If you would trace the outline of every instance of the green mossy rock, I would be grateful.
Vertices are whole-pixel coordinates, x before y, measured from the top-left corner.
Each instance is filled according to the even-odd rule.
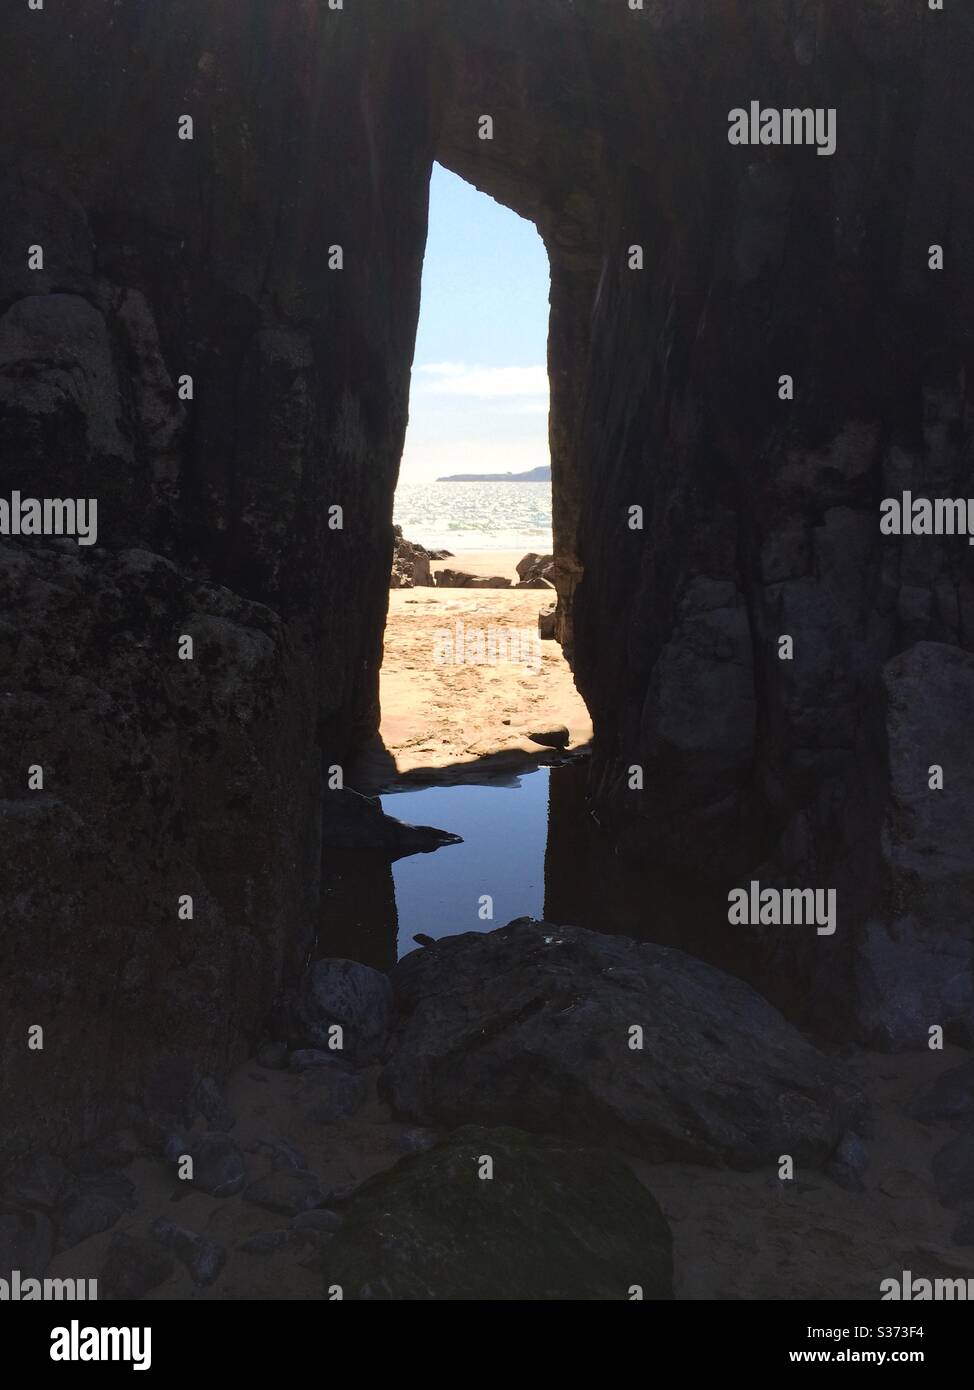
[[[345,1206],[343,1227],[324,1257],[328,1282],[341,1285],[345,1299],[450,1300],[628,1300],[632,1286],[639,1285],[645,1299],[672,1298],[671,1235],[659,1206],[617,1155],[515,1130],[467,1126],[429,1151],[409,1157],[361,1186]],[[482,1155],[493,1159],[493,1178],[480,1178]]]

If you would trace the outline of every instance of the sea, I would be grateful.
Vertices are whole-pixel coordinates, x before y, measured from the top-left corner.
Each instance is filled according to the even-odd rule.
[[[394,521],[401,526],[406,539],[430,549],[446,549],[455,553],[474,550],[520,550],[524,552],[552,553],[552,495],[550,482],[498,482],[435,483],[400,483],[395,496]]]

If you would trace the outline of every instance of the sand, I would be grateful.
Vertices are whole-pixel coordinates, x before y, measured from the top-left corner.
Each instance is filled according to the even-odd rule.
[[[889,1055],[852,1051],[846,1059],[860,1074],[874,1107],[864,1191],[845,1191],[822,1172],[797,1169],[793,1183],[781,1183],[772,1167],[748,1173],[680,1164],[651,1165],[629,1156],[633,1169],[657,1199],[673,1231],[675,1296],[682,1300],[879,1299],[881,1280],[911,1269],[918,1277],[974,1277],[971,1247],[954,1246],[950,1237],[961,1213],[939,1205],[930,1165],[936,1150],[956,1135],[947,1127],[922,1125],[908,1115],[911,1106],[940,1073],[969,1061],[969,1053],[950,1046],[938,1054]],[[254,1205],[242,1193],[222,1200],[191,1189],[163,1162],[140,1156],[125,1171],[135,1188],[133,1204],[116,1226],[53,1258],[47,1277],[96,1278],[115,1232],[145,1237],[158,1217],[203,1234],[223,1245],[229,1258],[217,1283],[197,1288],[178,1259],[173,1274],[147,1296],[151,1300],[322,1299],[325,1282],[313,1250],[292,1239],[283,1249],[262,1257],[243,1252],[239,1245],[257,1232],[290,1227],[290,1218]],[[248,1061],[233,1075],[226,1094],[237,1120],[230,1135],[245,1155],[248,1182],[266,1175],[272,1165],[256,1140],[271,1134],[298,1146],[327,1193],[344,1192],[436,1138],[438,1133],[398,1122],[376,1091],[378,1067],[363,1073],[368,1097],[358,1114],[323,1126],[309,1118],[306,1092],[315,1092],[315,1076],[270,1070]]]
[[[422,772],[425,777],[448,781],[529,764],[550,755],[526,736],[556,724],[568,727],[572,750],[588,744],[593,734],[590,717],[557,642],[537,640],[537,614],[555,598],[554,591],[501,589],[476,590],[419,588],[391,591],[381,679],[381,738],[399,773]],[[516,580],[515,568],[522,552],[459,552],[453,559],[433,563],[434,572],[450,567],[481,575],[502,575]],[[466,656],[481,633],[486,648],[491,630],[504,645],[503,660],[455,664],[459,623]]]

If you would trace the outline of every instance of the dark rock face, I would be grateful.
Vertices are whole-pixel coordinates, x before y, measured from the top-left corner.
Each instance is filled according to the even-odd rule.
[[[0,659],[6,730],[0,762],[2,857],[14,869],[0,908],[6,1108],[0,1158],[46,1143],[70,1148],[111,1121],[148,1060],[181,1047],[218,1075],[242,1057],[287,974],[297,967],[319,925],[321,767],[339,763],[377,724],[377,681],[392,554],[391,502],[404,433],[433,144],[411,13],[388,29],[384,15],[332,26],[327,9],[272,0],[245,26],[216,3],[179,0],[162,13],[85,0],[72,11],[70,57],[59,17],[8,11],[0,22],[0,199],[0,493],[98,499],[98,545],[0,539]],[[27,1027],[46,1024],[45,1051],[27,1051]],[[195,143],[176,138],[182,110],[196,117]],[[27,792],[28,766],[45,766],[45,792]],[[195,661],[177,660],[179,635],[195,637]],[[176,919],[181,894],[194,896],[194,921]],[[44,270],[28,270],[29,247],[43,247]],[[345,248],[344,270],[330,269],[329,246]],[[328,156],[339,111],[341,157]]]
[[[406,956],[393,973],[396,1019],[382,1087],[399,1113],[424,1125],[451,1126],[467,1119],[486,1124],[505,1124],[582,1139],[592,1134],[652,1161],[723,1163],[743,1168],[776,1162],[782,1152],[808,1163],[822,1164],[863,1111],[857,1088],[843,1069],[825,1058],[748,986],[680,952],[568,927],[521,921],[494,932],[453,937]]]
[[[511,1130],[466,1127],[427,1152],[402,1159],[395,1168],[362,1185],[342,1208],[343,1226],[325,1250],[321,1265],[330,1284],[341,1284],[346,1298],[445,1300],[531,1300],[590,1299],[626,1301],[637,1284],[645,1300],[673,1297],[670,1229],[655,1202],[616,1155]],[[481,1177],[485,1158],[492,1161],[492,1177]]]
[[[881,1045],[922,1046],[933,1023],[967,1045],[974,1041],[974,931],[974,836],[971,831],[974,802],[974,746],[957,712],[974,708],[974,654],[942,643],[920,642],[887,664],[884,672],[891,777],[881,839],[887,911],[868,920],[857,963],[864,1017]],[[931,776],[938,767],[942,773],[943,789],[931,790]]]
[[[0,758],[2,857],[12,873],[0,910],[7,1107],[0,1157],[83,1142],[109,1124],[158,1052],[183,1049],[218,1076],[243,1053],[329,908],[318,898],[322,775],[376,731],[383,624],[393,552],[392,499],[404,437],[433,157],[537,223],[550,253],[556,624],[598,731],[592,782],[602,821],[623,848],[743,883],[752,872],[839,891],[840,933],[831,947],[768,941],[776,966],[797,979],[812,1018],[891,1046],[910,1044],[931,1022],[971,1038],[969,875],[958,838],[972,811],[964,760],[937,809],[909,782],[920,699],[933,682],[937,732],[952,740],[974,644],[972,556],[961,538],[879,536],[877,502],[901,490],[960,497],[970,491],[967,389],[974,290],[974,195],[966,158],[974,92],[952,76],[974,61],[974,18],[964,6],[724,6],[509,0],[474,7],[436,0],[345,7],[267,0],[244,23],[219,0],[172,0],[163,8],[76,0],[67,46],[61,20],[7,6],[0,33],[0,494],[98,498],[99,544],[0,538],[0,669],[5,731]],[[836,108],[837,153],[728,146],[727,113],[759,93],[765,105]],[[957,851],[916,859],[901,838],[906,822],[927,838],[946,823]],[[27,1051],[27,1028],[46,1025],[45,1051]],[[495,140],[479,140],[477,112],[494,115]],[[176,136],[183,110],[197,122],[192,143]],[[945,246],[945,270],[928,270],[930,244]],[[174,915],[182,894],[195,898],[192,923]],[[195,661],[177,659],[179,636],[194,637]],[[32,765],[45,768],[44,792],[27,790]],[[780,635],[794,637],[794,659],[778,660]],[[794,400],[778,398],[781,374],[794,376]]]

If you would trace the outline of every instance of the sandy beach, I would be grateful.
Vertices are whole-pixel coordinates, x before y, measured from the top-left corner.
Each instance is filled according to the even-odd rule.
[[[593,734],[590,717],[557,642],[537,640],[537,614],[554,599],[554,590],[417,588],[391,591],[381,679],[382,740],[400,773],[418,769],[441,769],[446,777],[463,776],[462,769],[491,754],[495,770],[524,763],[526,757],[545,756],[544,748],[530,740],[527,734],[562,724],[570,731],[570,749],[587,743]],[[524,553],[517,551],[474,551],[433,563],[434,573],[448,567],[483,576],[498,575],[517,581],[515,566]]]

